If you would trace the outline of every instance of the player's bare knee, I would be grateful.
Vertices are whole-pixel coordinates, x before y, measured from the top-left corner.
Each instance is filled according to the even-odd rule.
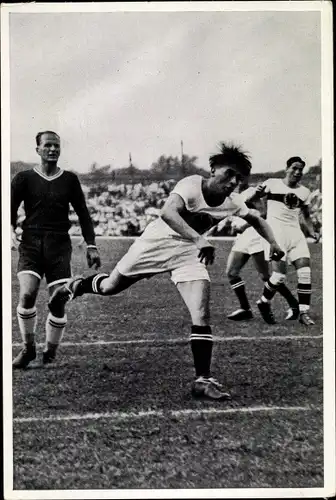
[[[298,270],[297,271],[302,268],[306,268],[309,267],[310,269],[310,259],[305,257],[303,258],[297,259],[297,260],[293,262],[294,267]]]
[[[113,284],[111,284],[108,278],[107,278],[100,281],[99,286],[99,293],[102,295],[113,295]]]
[[[19,302],[21,307],[27,309],[33,308],[35,306],[36,298],[36,292],[23,291],[20,294]]]
[[[229,280],[235,279],[235,278],[239,277],[240,269],[237,269],[233,267],[231,267],[226,270],[226,273]]]

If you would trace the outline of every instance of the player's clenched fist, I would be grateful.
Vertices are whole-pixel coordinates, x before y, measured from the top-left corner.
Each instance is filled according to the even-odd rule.
[[[281,260],[281,259],[285,254],[284,252],[277,243],[274,243],[270,245],[270,256],[271,260],[277,261]]]
[[[101,265],[101,261],[99,253],[97,248],[92,246],[87,248],[87,261],[89,268],[93,267],[94,269],[98,269]]]
[[[203,262],[207,267],[207,265],[211,265],[214,261],[215,253],[215,249],[213,245],[206,239],[202,237],[197,241],[196,245],[199,250],[198,257],[202,263]]]

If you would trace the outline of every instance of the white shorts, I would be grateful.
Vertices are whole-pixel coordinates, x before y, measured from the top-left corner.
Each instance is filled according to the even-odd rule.
[[[127,252],[116,265],[117,270],[125,276],[151,275],[166,272],[170,272],[172,281],[176,284],[180,282],[186,282],[200,280],[204,280],[211,281],[205,265],[199,261],[198,254],[199,251],[195,245],[190,242],[171,237],[156,239],[147,239],[139,237],[131,246]]]
[[[307,241],[301,229],[297,229],[283,226],[281,227],[272,224],[271,228],[272,228],[275,238],[277,242],[281,248],[285,253],[284,257],[281,259],[282,261],[293,262],[301,258],[310,258],[310,254],[308,246]],[[265,260],[270,260],[270,246],[266,240],[263,240],[264,249],[265,253]]]
[[[264,251],[263,239],[256,230],[252,227],[248,227],[245,231],[237,236],[231,251],[239,252],[250,255]]]

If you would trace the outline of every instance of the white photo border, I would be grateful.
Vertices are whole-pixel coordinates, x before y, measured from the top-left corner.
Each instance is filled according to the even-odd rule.
[[[2,147],[2,243],[3,343],[3,369],[4,495],[7,500],[50,499],[97,499],[130,498],[270,498],[278,497],[287,498],[329,497],[335,494],[335,327],[335,298],[334,277],[335,273],[334,230],[334,164],[333,141],[333,78],[332,3],[327,1],[211,2],[195,2],[191,2],[79,3],[40,3],[2,4],[1,29],[1,56],[2,70],[1,75],[2,91],[1,95],[2,125],[1,143]],[[190,11],[319,11],[321,16],[322,80],[322,155],[323,173],[322,178],[323,206],[323,297],[324,339],[323,344],[324,400],[324,488],[315,488],[209,489],[151,490],[13,490],[12,391],[11,326],[11,294],[10,207],[10,147],[9,42],[9,13],[101,12],[148,12],[159,11],[163,12]]]

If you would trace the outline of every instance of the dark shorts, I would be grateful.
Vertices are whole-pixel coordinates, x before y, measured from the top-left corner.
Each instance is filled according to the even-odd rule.
[[[22,235],[22,240],[19,246],[18,274],[28,273],[36,276],[41,279],[44,275],[49,286],[66,281],[71,275],[71,261],[72,247],[70,238],[68,234],[62,234],[50,232],[38,233],[25,230]]]

